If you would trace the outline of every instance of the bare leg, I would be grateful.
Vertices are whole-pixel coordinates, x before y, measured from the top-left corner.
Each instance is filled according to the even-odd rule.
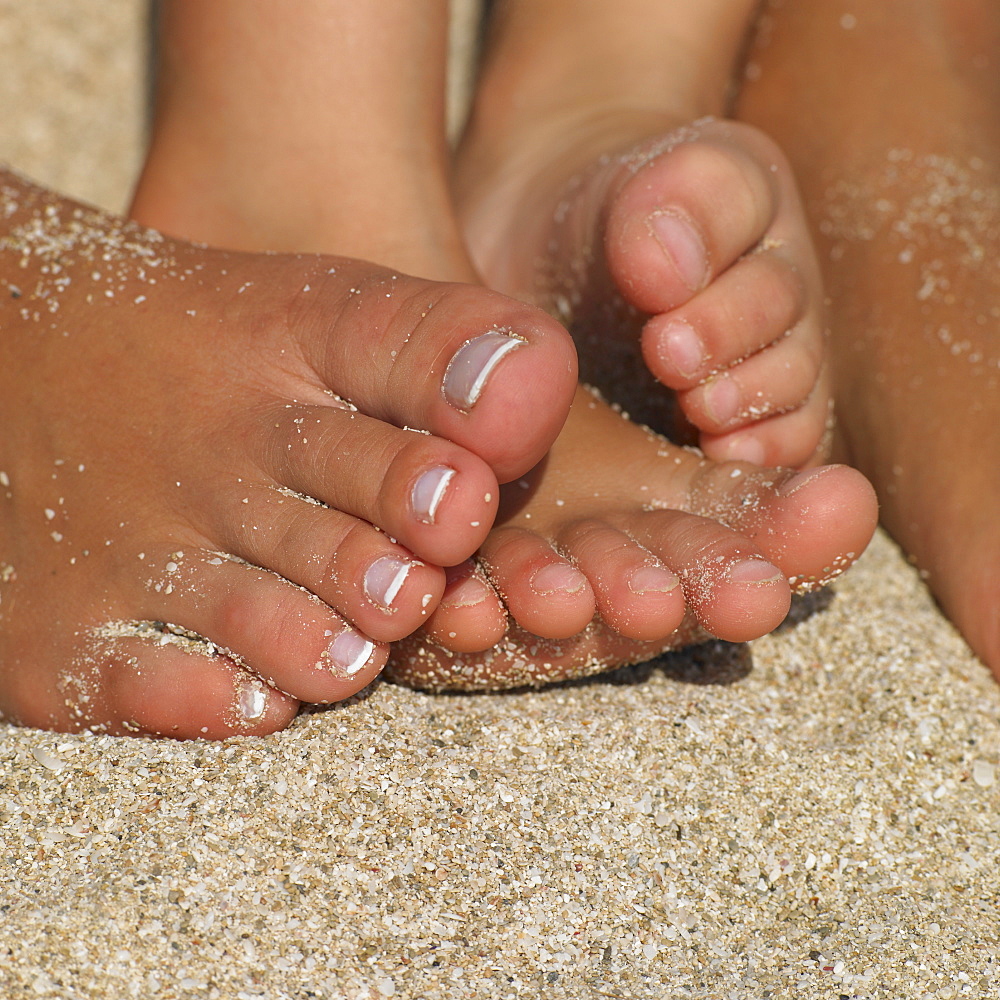
[[[830,469],[803,483],[789,472],[766,472],[706,462],[634,426],[581,389],[560,439],[542,464],[521,481],[505,489],[500,521],[480,549],[480,558],[517,624],[529,632],[486,654],[453,655],[494,645],[504,626],[496,596],[480,580],[458,573],[426,631],[438,644],[417,642],[397,658],[395,675],[438,686],[522,683],[525,670],[566,675],[689,641],[701,626],[730,638],[747,638],[773,628],[784,616],[789,600],[789,577],[811,582],[840,570],[866,542],[871,529],[868,488],[848,469]],[[415,152],[409,160],[376,154],[359,164],[341,123],[352,119],[347,104],[368,91],[324,84],[304,90],[293,81],[280,101],[307,105],[309,128],[284,144],[295,145],[299,174],[293,193],[309,204],[324,202],[321,236],[310,229],[302,238],[378,260],[392,259],[421,272],[472,278],[472,265],[454,246],[455,223],[436,197],[413,197],[408,207],[395,201],[400,191],[448,191],[448,177],[435,152],[444,148],[440,114],[432,121],[410,114],[407,87],[426,86],[426,106],[440,108],[441,76],[426,72],[417,83],[406,72],[384,92],[400,99],[386,102],[379,113],[404,136],[395,143]],[[392,25],[409,44],[409,56],[386,60],[379,46],[380,24],[347,5],[325,5],[326,12],[342,10],[356,44],[348,53],[334,45],[342,26],[320,47],[324,63],[303,74],[313,85],[323,78],[331,50],[345,61],[333,74],[383,88],[399,64],[437,60],[443,44],[443,20],[436,40],[409,20],[426,21],[426,12],[404,3],[394,10]],[[266,218],[274,212],[275,241],[290,239],[281,199],[260,201],[225,165],[239,159],[187,138],[182,130],[155,143],[146,181],[168,174],[173,155],[211,190],[243,189],[233,205],[248,201],[259,245],[268,246]],[[180,211],[186,235],[239,244],[248,236],[219,227],[191,228],[218,214],[202,205],[203,212]],[[181,228],[154,191],[140,189],[137,204],[147,219],[171,230]],[[405,169],[434,169],[438,175],[413,181],[404,178],[390,199],[377,197]],[[255,120],[261,113],[252,101],[234,112],[239,93],[226,104],[229,112]],[[161,110],[162,122],[189,120],[181,105]],[[557,653],[536,636],[570,640]],[[262,162],[263,175],[281,174],[281,163]],[[605,626],[580,633],[598,611]],[[807,510],[816,516],[807,533],[800,531]],[[167,106],[183,96],[165,89]],[[281,135],[282,114],[275,111],[275,134]]]
[[[921,569],[942,606],[986,663],[1000,673],[1000,538],[996,529],[1000,480],[996,458],[1000,451],[1000,270],[1000,81],[994,69],[1000,48],[1000,10],[992,2],[919,0],[862,6],[831,0],[815,0],[769,8],[739,113],[771,131],[787,148],[795,165],[817,234],[831,302],[832,342],[843,455],[870,476],[880,495],[883,522]]]

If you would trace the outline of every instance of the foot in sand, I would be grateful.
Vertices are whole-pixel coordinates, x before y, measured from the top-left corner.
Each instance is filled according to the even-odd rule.
[[[872,494],[862,478],[848,469],[827,469],[803,481],[791,473],[706,461],[633,425],[586,391],[579,389],[566,425],[549,454],[530,474],[504,489],[498,524],[479,550],[478,569],[466,564],[453,569],[443,599],[420,638],[400,645],[394,657],[394,676],[433,687],[523,684],[523,662],[540,677],[545,667],[564,676],[684,643],[706,631],[735,640],[761,635],[778,625],[788,609],[791,582],[812,585],[841,571],[867,543],[873,526]],[[141,219],[186,237],[254,249],[303,246],[391,263],[410,271],[474,282],[449,202],[449,179],[442,159],[443,137],[410,113],[410,90],[396,85],[387,92],[401,97],[387,118],[370,118],[363,147],[344,138],[343,122],[352,116],[351,91],[337,84],[344,65],[329,60],[320,44],[314,65],[300,56],[292,73],[269,74],[268,91],[249,101],[254,81],[214,81],[228,89],[225,106],[242,124],[226,131],[196,124],[205,105],[186,105],[182,94],[168,92],[159,112],[162,126],[135,202]],[[381,55],[374,66],[352,67],[352,81],[373,79],[364,92],[383,93],[375,82],[387,63]],[[412,52],[391,62],[393,68],[434,64]],[[198,202],[161,196],[168,176],[174,191],[194,191]],[[567,641],[565,655],[554,656],[541,638]],[[393,145],[406,147],[409,169],[401,174]],[[499,648],[510,611],[516,627]],[[295,218],[305,220],[299,238],[289,231]],[[215,73],[220,53],[214,52],[205,74]],[[253,172],[237,170],[252,152]]]
[[[0,710],[5,718],[46,728],[214,737],[272,731],[286,725],[300,702],[340,701],[380,672],[390,643],[420,626],[446,586],[442,566],[466,560],[484,541],[498,505],[498,481],[528,472],[545,453],[564,417],[575,384],[574,351],[564,331],[544,313],[484,289],[412,279],[363,262],[331,258],[231,254],[184,245],[48,193],[5,171],[0,182],[0,326],[0,407]]]
[[[878,492],[884,525],[919,567],[936,597],[977,654],[1000,676],[1000,535],[996,530],[1000,492],[1000,348],[1000,229],[1000,81],[994,69],[1000,46],[1000,8],[987,0],[958,4],[924,0],[866,7],[834,0],[776,6],[767,15],[738,112],[774,133],[792,158],[817,235],[831,302],[831,343],[840,418],[840,453],[872,478]]]

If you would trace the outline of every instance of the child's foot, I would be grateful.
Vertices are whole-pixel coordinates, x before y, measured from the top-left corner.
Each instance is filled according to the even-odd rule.
[[[867,544],[876,519],[870,487],[849,469],[829,469],[802,483],[791,473],[707,461],[638,427],[584,390],[579,390],[564,428],[547,456],[529,475],[502,488],[501,516],[480,550],[477,567],[468,564],[452,569],[440,606],[427,620],[423,636],[400,644],[393,658],[393,677],[430,687],[502,687],[584,673],[688,643],[709,633],[738,641],[766,634],[785,618],[792,586],[813,587],[842,571]],[[385,219],[376,215],[360,226],[350,202],[331,202],[326,217],[336,219],[321,245],[379,261],[399,246],[419,247],[427,241],[402,236],[408,225],[415,233],[435,231],[420,202]],[[459,254],[442,249],[421,261],[410,256],[407,267],[473,281],[471,265]],[[240,235],[215,227],[210,233],[192,230],[191,235],[235,243]],[[150,219],[168,229],[179,223],[163,213]],[[212,184],[232,199],[227,176]],[[140,199],[149,207],[155,192],[140,190]],[[254,204],[252,192],[236,201]],[[590,627],[597,614],[604,625]],[[506,639],[509,613],[514,625]]]
[[[626,108],[589,116],[564,109],[544,120],[505,125],[502,114],[492,114],[488,83],[460,157],[460,196],[471,253],[491,286],[542,305],[568,324],[578,344],[582,374],[650,423],[665,424],[664,412],[676,404],[698,433],[697,442],[709,457],[797,467],[820,460],[829,444],[829,391],[825,368],[822,294],[816,262],[790,170],[776,146],[751,127],[712,119],[670,130],[661,116],[634,114]],[[639,346],[647,369],[673,393],[657,391],[638,365]]]
[[[874,522],[870,489],[856,473],[836,469],[784,496],[778,491],[792,473],[759,473],[700,460],[649,435],[581,391],[556,446],[524,484],[504,488],[502,516],[480,551],[485,571],[464,564],[451,571],[440,609],[428,619],[427,631],[442,648],[441,669],[453,669],[447,651],[483,651],[502,638],[507,619],[497,589],[521,629],[553,639],[576,637],[599,613],[616,637],[614,644],[585,632],[561,666],[567,672],[628,659],[689,640],[696,626],[738,640],[769,631],[783,618],[789,602],[789,578],[824,578],[842,568],[866,543]],[[441,154],[445,142],[415,109],[435,107],[434,96],[392,87],[378,93],[405,97],[365,124],[365,143],[358,143],[343,123],[354,120],[359,102],[346,87],[316,88],[313,78],[324,78],[331,63],[322,47],[311,65],[297,62],[298,89],[281,73],[274,84],[283,97],[246,105],[246,87],[227,90],[227,123],[235,114],[242,128],[221,130],[211,117],[212,102],[190,101],[190,91],[166,88],[156,136],[135,204],[141,218],[174,233],[243,248],[307,247],[393,263],[413,272],[474,281],[450,207],[450,185]],[[769,245],[754,257],[730,267],[695,299],[707,322],[719,322],[727,307],[712,290],[736,284],[729,307],[755,312],[740,345],[715,345],[703,374],[728,367],[736,352],[754,354],[746,364],[746,391],[762,413],[803,402],[820,366],[814,358],[805,362],[808,385],[785,396],[757,398],[756,363],[798,364],[818,343],[786,352],[784,344],[765,347],[812,310],[810,275],[796,280],[780,249]],[[718,235],[699,217],[719,268],[766,236],[790,241],[784,202],[775,208],[769,169],[754,175],[740,138],[721,157],[762,182],[768,218],[741,241],[729,228]],[[759,420],[748,438],[795,437],[782,461],[806,461],[825,427],[825,403],[816,418],[809,403],[798,414]],[[529,639],[520,652],[488,653],[464,660],[489,684],[517,684],[515,657],[543,664],[551,658],[539,639]],[[520,274],[528,276],[547,234],[518,234],[504,204],[495,219],[520,246]],[[526,198],[540,185],[550,219],[568,173],[549,179],[523,175]],[[744,274],[760,274],[765,299],[777,285],[778,310],[755,304],[753,287],[743,294]],[[743,423],[713,427],[717,451],[743,453],[731,430]],[[362,59],[353,82],[381,77]],[[418,667],[398,674],[420,682],[429,668],[425,657]],[[592,227],[595,217],[581,204],[571,218]],[[678,208],[697,215],[705,206],[681,202]],[[691,389],[691,413],[706,390]],[[413,6],[398,5],[395,28]],[[463,666],[449,686],[467,684]],[[422,38],[419,25],[404,37]],[[405,65],[429,66],[425,57]],[[180,197],[164,197],[164,184]]]
[[[870,476],[879,494],[884,524],[921,569],[938,600],[977,653],[1000,677],[1000,531],[1000,401],[1000,272],[996,266],[1000,253],[1000,81],[994,64],[1000,47],[1000,7],[990,0],[954,4],[933,0],[861,5],[838,0],[784,4],[768,13],[767,41],[751,54],[755,82],[746,86],[739,111],[775,134],[791,156],[816,228],[832,307],[832,358],[837,388],[842,454]]]
[[[6,172],[0,178],[0,408],[0,710],[6,718],[41,727],[213,737],[273,731],[285,725],[301,701],[337,701],[359,690],[381,670],[389,643],[419,627],[446,586],[442,566],[466,560],[484,541],[498,503],[498,480],[526,473],[544,454],[563,419],[575,381],[572,347],[558,325],[536,310],[482,289],[425,282],[349,259],[228,254],[177,243],[42,191]]]
[[[516,622],[495,647],[483,652],[465,652],[459,643],[468,613],[483,617],[494,598],[484,579],[462,580],[450,588],[422,634],[394,645],[388,675],[413,685],[435,689],[493,689],[543,683],[597,672],[611,665],[643,660],[712,635],[735,641],[759,637],[780,624],[788,610],[791,588],[811,590],[840,574],[866,546],[875,527],[876,510],[872,490],[858,472],[841,466],[796,473],[791,470],[764,470],[742,463],[716,463],[672,444],[639,427],[581,389],[562,433],[544,463],[531,475],[504,488],[500,518],[479,556]]]

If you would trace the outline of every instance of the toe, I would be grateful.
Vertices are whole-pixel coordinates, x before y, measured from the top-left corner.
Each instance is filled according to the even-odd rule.
[[[757,638],[773,630],[786,617],[790,604],[790,588],[782,570],[768,560],[754,544],[745,537],[714,520],[679,510],[645,512],[630,519],[631,534],[659,558],[661,562],[680,578],[688,609],[707,632],[719,638],[736,642]]]
[[[566,330],[540,310],[479,287],[428,282],[345,260],[317,281],[328,294],[309,299],[299,295],[300,308],[290,324],[313,368],[328,388],[372,417],[402,427],[419,428],[456,443],[484,459],[501,481],[508,481],[535,465],[554,440],[569,408],[576,381],[576,354]],[[339,307],[331,311],[331,296]]]
[[[691,481],[686,507],[713,518],[745,536],[771,562],[780,568],[795,589],[812,590],[837,577],[856,560],[868,545],[877,524],[878,506],[873,487],[859,471],[838,464],[796,473],[786,470],[764,470],[732,463],[707,463]]]
[[[500,641],[507,630],[508,620],[507,613],[499,596],[478,565],[471,560],[447,570],[447,582],[442,599],[422,630],[428,639],[445,649],[457,652],[478,652],[488,649]]]
[[[691,388],[712,373],[732,366],[766,348],[787,339],[794,339],[803,360],[816,370],[823,352],[823,337],[819,303],[811,300],[800,272],[774,252],[758,252],[740,261],[682,308],[652,317],[642,331],[642,349],[645,362],[653,374],[668,387],[679,390]]]
[[[765,416],[754,423],[717,435],[704,432],[699,436],[699,445],[706,456],[720,462],[733,460],[748,462],[761,466],[800,468],[821,463],[827,459],[834,426],[832,404],[828,387],[828,376],[825,370],[819,382],[803,405],[785,412]]]
[[[480,560],[515,621],[524,629],[536,635],[548,638],[563,638],[576,634],[590,622],[596,611],[595,597],[586,576],[540,536],[521,528],[503,527],[492,531],[480,553]]]
[[[285,406],[276,411],[269,422],[273,433],[262,440],[255,461],[278,483],[297,493],[372,524],[406,546],[419,557],[437,565],[454,565],[469,557],[482,542],[496,514],[499,492],[495,475],[483,461],[465,449],[435,436],[400,429],[347,408]]]
[[[598,611],[604,623],[623,636],[638,640],[657,640],[666,638],[679,627],[685,611],[684,598],[679,578],[650,553],[625,533],[599,520],[585,520],[570,524],[559,535],[560,546],[572,557],[574,564],[587,577],[595,596]]]
[[[379,642],[393,642],[421,626],[440,598],[445,582],[441,568],[426,563],[368,523],[285,490],[259,486],[247,489],[246,503],[218,504],[215,536],[226,555],[268,569],[316,597],[371,638]]]
[[[755,130],[733,123],[716,122],[687,132],[683,130],[636,152],[641,164],[615,195],[608,215],[605,248],[609,268],[619,289],[636,308],[651,315],[671,310],[686,302],[766,235],[776,215],[777,192],[770,168],[778,150]]]
[[[202,551],[173,553],[164,564],[153,565],[148,583],[149,609],[141,618],[166,622],[166,631],[183,634],[190,633],[222,651],[270,685],[301,701],[326,703],[343,700],[364,687],[381,671],[388,649],[357,630],[316,597],[275,574],[227,555]]]
[[[758,422],[772,416],[801,408],[806,401],[815,397],[811,412],[817,416],[816,439],[822,434],[827,406],[827,395],[817,390],[819,371],[810,364],[798,364],[800,354],[796,344],[785,340],[749,358],[744,362],[713,375],[702,384],[678,394],[681,405],[687,418],[701,430],[714,435],[720,435]]]
[[[194,641],[149,630],[147,637],[105,639],[98,648],[104,685],[100,712],[108,719],[100,728],[118,734],[142,734],[184,739],[221,739],[242,735],[265,735],[285,728],[298,711],[299,702],[271,687],[224,655],[209,652]]]

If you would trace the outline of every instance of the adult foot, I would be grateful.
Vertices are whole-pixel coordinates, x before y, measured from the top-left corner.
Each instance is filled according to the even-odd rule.
[[[821,460],[829,445],[830,397],[824,358],[823,299],[817,264],[791,172],[779,149],[758,130],[730,121],[706,119],[678,127],[678,119],[623,102],[579,106],[569,77],[563,103],[556,98],[533,116],[509,110],[523,106],[509,94],[522,60],[515,45],[500,43],[500,53],[490,60],[459,159],[457,192],[470,252],[490,286],[541,304],[568,325],[579,346],[582,377],[627,406],[634,415],[666,430],[674,423],[670,410],[677,406],[697,434],[696,441],[709,457],[798,467]],[[641,367],[645,368],[673,392],[658,391]]]
[[[484,541],[497,505],[498,482],[533,468],[561,424],[574,383],[573,350],[561,328],[542,313],[485,290],[412,279],[365,263],[335,258],[228,254],[183,244],[48,193],[5,171],[0,180],[0,326],[0,403],[5,431],[0,450],[0,710],[7,719],[49,728],[217,737],[273,731],[285,725],[301,701],[327,702],[350,696],[379,673],[390,642],[414,630],[434,607],[446,583],[441,567],[466,559]]]
[[[921,570],[935,596],[980,657],[1000,676],[1000,539],[996,530],[1000,477],[995,457],[1000,451],[1000,362],[996,344],[1000,320],[999,229],[1000,203],[1000,83],[993,68],[1000,41],[1000,10],[991,2],[948,3],[924,0],[864,7],[835,0],[817,0],[768,10],[738,112],[774,133],[792,158],[815,227],[831,303],[831,345],[840,420],[840,453],[868,475],[879,493],[883,523]]]

